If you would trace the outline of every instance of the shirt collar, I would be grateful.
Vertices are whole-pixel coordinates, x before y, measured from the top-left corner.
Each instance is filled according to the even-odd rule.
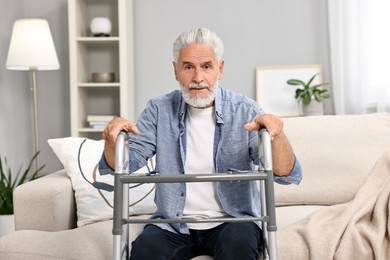
[[[215,106],[216,120],[217,124],[223,124],[222,104],[222,88],[218,85],[216,88],[216,95],[214,105]]]

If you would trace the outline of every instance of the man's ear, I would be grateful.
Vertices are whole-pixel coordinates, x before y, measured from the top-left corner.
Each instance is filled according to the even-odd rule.
[[[224,60],[221,60],[219,63],[219,71],[218,80],[221,80],[222,78],[224,67]]]
[[[174,62],[172,62],[174,70],[175,78],[178,82],[179,81],[178,76],[177,68],[177,64]]]

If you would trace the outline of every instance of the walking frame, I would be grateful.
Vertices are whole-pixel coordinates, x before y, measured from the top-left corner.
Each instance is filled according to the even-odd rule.
[[[259,157],[260,165],[258,171],[245,172],[241,171],[214,174],[195,174],[187,175],[183,174],[173,175],[133,175],[129,174],[129,150],[127,144],[127,135],[124,131],[119,134],[116,143],[114,194],[113,225],[113,260],[127,260],[129,256],[129,224],[142,223],[184,223],[207,222],[245,222],[262,221],[263,232],[265,247],[263,259],[277,260],[277,247],[276,234],[277,228],[275,210],[274,185],[272,163],[272,154],[270,137],[268,133],[264,128],[259,131]],[[258,217],[248,217],[238,218],[230,217],[220,218],[198,219],[187,218],[179,219],[129,219],[129,183],[167,183],[190,182],[233,181],[260,181],[261,205],[262,215]]]

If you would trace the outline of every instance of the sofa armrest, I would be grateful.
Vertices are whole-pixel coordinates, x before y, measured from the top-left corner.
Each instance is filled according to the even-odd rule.
[[[14,192],[14,203],[15,225],[16,230],[28,230],[57,231],[71,229],[76,227],[76,206],[71,182],[64,169],[56,172],[30,182],[24,184],[17,187]]]

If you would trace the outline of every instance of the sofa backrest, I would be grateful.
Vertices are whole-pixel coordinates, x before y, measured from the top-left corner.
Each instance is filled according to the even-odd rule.
[[[368,176],[380,155],[390,148],[390,113],[373,113],[375,114],[332,116],[320,116],[287,118],[283,119],[285,132],[303,169],[303,179],[300,185],[283,185],[275,184],[276,205],[280,206],[287,205],[330,205],[347,202],[352,199],[359,188]]]

